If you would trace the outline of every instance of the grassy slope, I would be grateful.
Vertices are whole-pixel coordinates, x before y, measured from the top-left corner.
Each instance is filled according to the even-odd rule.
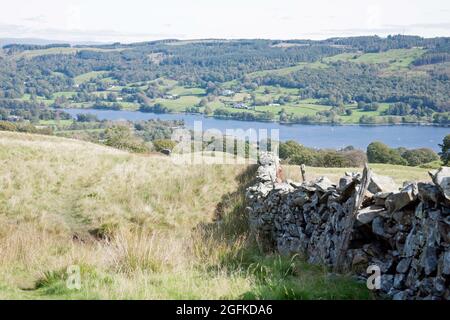
[[[242,165],[175,166],[165,157],[136,155],[80,141],[45,136],[0,132],[0,298],[85,298],[89,299],[122,298],[128,299],[157,298],[294,298],[298,299],[349,298],[371,298],[364,286],[344,277],[329,277],[324,269],[307,265],[297,258],[287,258],[260,255],[247,231],[243,200],[244,188],[253,175],[253,169]],[[81,290],[71,290],[66,287],[67,266],[78,265],[81,271]],[[213,217],[222,217],[222,224],[213,223]]]
[[[388,176],[392,177],[400,187],[404,181],[430,181],[430,178],[428,174],[428,170],[423,168],[384,164],[370,164],[370,167],[376,174]],[[361,172],[362,168],[323,168],[307,167],[306,170],[308,180],[321,176],[326,176],[336,184],[342,176],[347,172]],[[293,165],[288,165],[283,167],[287,178],[297,181],[301,181],[300,168],[301,167]]]
[[[387,64],[382,74],[423,74],[424,70],[410,67],[412,61],[424,53],[425,49],[417,48],[411,49],[399,49],[378,53],[347,53],[325,58],[321,62],[303,63],[290,67],[272,70],[264,70],[248,74],[251,78],[269,74],[284,75],[308,68],[319,69],[328,68],[330,63],[341,61],[360,63]],[[284,95],[289,95],[295,100],[283,106],[257,106],[255,111],[250,110],[246,112],[258,113],[267,111],[271,112],[277,117],[280,110],[284,108],[286,112],[299,116],[314,115],[319,111],[330,110],[331,106],[325,106],[314,104],[318,101],[298,100],[298,89],[280,88],[268,86],[261,86],[253,92],[260,103],[275,100]],[[160,103],[172,112],[185,112],[187,108],[195,107],[205,94],[205,90],[201,88],[191,88],[179,86],[175,80],[161,79],[165,81],[161,87],[168,90],[168,94],[180,95],[180,99],[154,99],[152,103]],[[345,106],[353,110],[352,116],[339,116],[344,124],[359,123],[360,116],[380,116],[381,112],[387,109],[388,104],[381,104],[379,111],[369,112],[358,110],[355,105]],[[231,97],[220,96],[207,104],[213,110],[226,107],[225,101],[243,102],[245,98],[250,98],[250,92],[243,92]],[[54,53],[70,53],[77,48],[53,48],[51,49],[26,51],[22,54],[33,54]],[[81,84],[99,76],[104,76],[107,72],[89,72],[74,78],[76,84]],[[54,94],[53,99],[47,100],[41,97],[37,97],[38,101],[42,101],[48,105],[54,102],[55,97],[64,96],[70,98],[75,92],[60,92]],[[137,110],[140,105],[133,103],[118,101],[124,110]],[[104,92],[92,94],[103,96],[110,92],[114,92],[120,96],[120,91],[123,87],[116,85]],[[92,103],[73,103],[71,107],[82,108],[92,107]],[[105,78],[101,80],[112,84],[117,82],[111,78]],[[223,83],[223,87],[229,87],[234,81]],[[145,82],[139,87],[144,90],[148,87]],[[29,100],[29,95],[23,95],[22,100]],[[227,108],[232,112],[240,112],[241,110]],[[266,93],[264,89],[269,89],[270,93]]]
[[[106,71],[93,71],[83,74],[82,74],[74,78],[75,83],[78,84],[78,85],[91,80],[107,73]]]
[[[80,51],[88,51],[103,52],[116,51],[120,51],[125,50],[120,48],[118,49],[114,49],[92,48],[88,47],[82,48],[60,47],[57,47],[55,48],[42,49],[34,50],[26,50],[22,52],[21,52],[16,56],[19,58],[23,57],[28,58],[33,58],[38,56],[54,54],[74,54]]]

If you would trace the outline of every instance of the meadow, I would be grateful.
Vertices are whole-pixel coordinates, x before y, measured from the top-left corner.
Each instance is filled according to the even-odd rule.
[[[53,48],[42,49],[34,50],[26,50],[15,56],[18,58],[26,58],[30,59],[36,57],[45,55],[64,54],[75,54],[80,51],[87,51],[102,52],[119,51],[124,49],[109,49],[90,47],[77,48],[75,47],[55,47]]]
[[[251,183],[256,167],[249,165],[174,165],[167,156],[155,155],[139,155],[85,142],[57,137],[5,132],[0,132],[0,299],[262,299],[373,299],[372,295],[363,284],[346,275],[338,276],[330,274],[326,268],[306,264],[300,256],[287,257],[261,253],[249,231],[245,213],[244,188]],[[374,164],[375,171],[381,174],[392,173],[396,180],[426,179],[426,170]],[[74,266],[80,270],[81,289],[71,289],[66,286],[68,268]],[[306,168],[308,175],[330,174],[336,178],[351,169]],[[299,168],[295,166],[285,166],[288,177],[298,178]]]

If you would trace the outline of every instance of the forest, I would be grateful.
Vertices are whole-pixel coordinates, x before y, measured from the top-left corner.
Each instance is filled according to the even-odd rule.
[[[300,40],[224,40],[218,39],[183,41],[167,40],[127,44],[118,43],[92,46],[71,46],[67,44],[41,45],[14,44],[5,46],[0,50],[0,116],[4,120],[13,115],[29,120],[44,109],[71,108],[126,109],[160,113],[173,112],[202,113],[209,116],[260,121],[277,121],[293,123],[433,123],[448,126],[450,107],[450,38],[426,38],[396,35],[385,38],[374,36],[329,39],[320,41]],[[248,110],[237,110],[236,105],[243,106]]]

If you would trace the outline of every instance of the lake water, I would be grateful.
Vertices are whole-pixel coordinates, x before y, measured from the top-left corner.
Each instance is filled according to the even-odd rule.
[[[450,128],[446,127],[411,125],[384,125],[380,126],[356,125],[341,126],[337,125],[312,125],[298,124],[288,125],[273,123],[217,119],[200,115],[188,114],[161,114],[145,113],[137,111],[121,111],[86,109],[62,109],[74,117],[78,114],[84,113],[95,114],[101,120],[128,120],[133,121],[154,119],[169,120],[184,120],[186,127],[192,129],[195,121],[201,121],[203,130],[218,129],[225,133],[225,129],[252,129],[256,130],[263,129],[279,129],[280,141],[294,140],[306,146],[317,148],[342,148],[349,145],[366,150],[367,145],[374,141],[381,141],[392,147],[403,147],[410,148],[427,147],[439,151],[438,144],[442,142],[444,136],[450,133]]]

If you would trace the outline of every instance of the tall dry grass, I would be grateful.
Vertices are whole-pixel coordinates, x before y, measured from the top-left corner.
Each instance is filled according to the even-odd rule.
[[[90,143],[47,136],[0,132],[0,298],[32,299],[47,298],[82,299],[210,299],[237,298],[341,298],[367,297],[367,293],[348,279],[329,280],[325,269],[312,269],[298,259],[262,255],[249,235],[244,210],[244,189],[253,176],[252,168],[244,165],[173,165],[167,157],[135,155]],[[81,289],[73,290],[66,285],[67,269],[76,265],[80,271]]]
[[[237,188],[238,182],[235,178],[244,170],[246,166],[174,166],[166,157],[133,155],[113,149],[77,141],[52,137],[0,132],[0,282],[14,289],[36,289],[36,282],[42,287],[51,287],[53,282],[64,282],[54,274],[63,274],[69,265],[84,265],[84,276],[90,285],[82,292],[86,296],[132,298],[169,297],[174,294],[167,291],[154,279],[169,278],[197,282],[198,290],[207,292],[206,283],[217,291],[210,297],[219,297],[228,295],[225,274],[217,270],[217,279],[221,279],[217,285],[211,283],[215,276],[206,277],[198,266],[192,250],[194,242],[200,243],[203,239],[192,237],[191,230],[201,222],[211,223],[215,216],[216,206],[226,194]],[[106,275],[112,280],[103,282],[96,278]],[[60,288],[59,294],[71,296],[68,292]],[[142,289],[145,282],[151,286],[149,290]],[[192,291],[194,296],[200,292]],[[152,286],[155,292],[150,293]],[[185,286],[179,283],[177,287]]]

